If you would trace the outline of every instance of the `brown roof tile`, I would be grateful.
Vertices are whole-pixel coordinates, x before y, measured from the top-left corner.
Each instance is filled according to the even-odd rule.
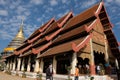
[[[60,28],[58,27],[57,23],[61,23],[65,18],[68,14],[67,14],[61,18],[57,21],[52,24],[47,30],[45,33],[46,34],[51,33],[49,32],[53,31]]]
[[[80,26],[72,30],[65,33],[61,35],[55,40],[53,44],[55,43],[59,43],[58,42],[69,38],[77,35],[81,33],[81,32],[85,32],[86,30],[85,31],[85,26],[83,25],[81,26]],[[92,22],[92,21],[86,24],[88,27]],[[63,30],[64,32],[65,27]]]
[[[27,40],[30,39],[34,36],[40,33],[39,30],[40,29],[44,28],[51,20],[51,19],[43,25],[32,33],[29,37],[28,39],[27,37]],[[52,19],[53,19],[53,18],[52,17]]]
[[[33,44],[33,47],[36,45],[40,44],[45,41],[46,41],[45,37],[35,42],[35,44]]]
[[[73,41],[76,45],[77,44],[81,43],[84,39],[85,38],[79,38],[79,39],[68,42],[54,47],[49,49],[49,50],[45,52],[39,56],[38,57],[38,58],[47,56],[54,55],[65,52],[71,51],[72,49],[72,43]]]
[[[20,55],[20,57],[22,57],[32,54],[32,51],[30,50],[25,53]]]
[[[67,29],[74,26],[75,25],[76,25],[94,16],[96,15],[94,14],[96,11],[99,5],[100,4],[96,4],[96,5],[91,8],[90,8],[87,10],[86,10],[83,12],[79,14],[71,19],[70,20],[66,26],[66,30]]]

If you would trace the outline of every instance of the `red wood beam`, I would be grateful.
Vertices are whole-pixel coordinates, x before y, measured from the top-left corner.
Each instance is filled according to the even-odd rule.
[[[14,54],[17,55],[18,55],[24,52],[29,49],[32,45],[31,43],[30,45],[26,47],[19,51],[14,51]]]
[[[92,34],[91,34],[87,36],[81,43],[77,45],[73,42],[72,44],[72,48],[74,52],[77,52],[86,45],[87,45],[87,44],[90,40],[90,39],[92,36]]]
[[[52,44],[52,41],[49,42],[38,49],[34,49],[34,47],[32,50],[33,54],[37,54],[42,51],[48,47]]]
[[[87,32],[91,31],[93,28],[94,27],[95,27],[98,21],[98,19],[94,20],[87,28],[87,25],[85,25],[85,28]]]
[[[67,16],[65,18],[60,24],[59,22],[59,26],[62,27],[72,14],[73,17],[73,12],[69,12]]]
[[[30,40],[26,40],[29,42],[27,43],[32,43],[33,42],[43,35],[43,33],[40,33],[39,35],[32,39]]]
[[[45,36],[46,40],[48,41],[52,39],[64,29],[62,28],[61,28],[58,30],[50,36]]]
[[[40,27],[39,31],[42,32],[47,28],[48,28],[53,21],[55,21],[55,19],[53,17],[47,24],[46,26],[41,29]]]
[[[99,6],[98,7],[98,8],[95,13],[96,18],[100,13],[101,10],[103,6],[103,2],[101,2]]]
[[[32,47],[32,44],[30,44],[30,45],[21,50],[21,53],[25,52],[27,50],[31,47]]]

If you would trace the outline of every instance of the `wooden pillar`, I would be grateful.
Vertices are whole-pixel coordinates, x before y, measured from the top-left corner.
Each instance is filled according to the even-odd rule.
[[[10,64],[11,60],[9,59],[8,69],[10,69]]]
[[[40,72],[43,73],[43,68],[44,62],[43,64],[43,59],[41,57],[40,68]]]
[[[56,69],[57,71],[56,67],[57,69],[57,62],[54,55],[53,62],[53,73],[56,74]]]
[[[21,58],[18,58],[17,70],[20,71],[20,70]]]
[[[13,65],[12,69],[14,72],[15,68],[16,58],[14,56]]]
[[[10,63],[8,58],[8,61],[6,65],[7,69],[9,69],[10,65],[9,67]]]
[[[12,58],[10,61],[10,70],[12,70]]]
[[[105,58],[106,62],[110,63],[109,62],[109,58],[108,51],[108,47],[106,35],[104,35],[105,37]]]
[[[22,66],[21,71],[24,71],[24,59],[23,57]]]
[[[28,56],[28,62],[27,67],[27,71],[30,72],[30,62],[31,58],[32,57]]]
[[[77,53],[73,53],[71,67],[72,65],[71,74],[74,74],[75,72],[75,67],[77,64]]]
[[[95,75],[96,74],[94,61],[94,54],[93,50],[92,39],[90,39],[90,43],[91,51],[91,58],[90,65],[90,69],[91,75]]]
[[[36,62],[34,72],[39,72],[39,59],[37,59]]]

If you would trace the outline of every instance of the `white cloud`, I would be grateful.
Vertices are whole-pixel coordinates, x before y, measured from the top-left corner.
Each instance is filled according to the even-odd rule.
[[[82,4],[81,2],[81,8],[86,8],[96,3],[96,0],[90,0],[86,1],[85,0]]]
[[[8,11],[6,10],[0,10],[0,15],[3,16],[7,16],[8,15]]]
[[[5,0],[0,0],[0,4],[2,5],[6,4]]]
[[[0,35],[1,39],[5,40],[6,39],[12,39],[14,37],[12,36],[8,33],[8,32],[4,30],[0,30]]]
[[[105,1],[109,3],[113,1],[114,0],[107,0]]]
[[[16,19],[21,20],[22,20],[23,17],[25,21],[27,18],[26,16],[22,15],[18,15],[17,14]]]
[[[41,18],[37,18],[37,21],[40,22],[42,21]]]
[[[50,5],[53,6],[57,5],[58,4],[57,0],[50,0]]]
[[[0,18],[0,24],[7,24],[8,22],[4,20],[1,20]]]
[[[26,28],[24,30],[25,34],[27,37],[31,35],[36,29],[37,29],[39,28],[35,25],[33,25],[33,26],[29,24],[24,26],[27,26],[23,28]]]
[[[23,13],[26,9],[26,8],[22,6],[18,6],[17,9],[16,9],[18,14],[19,14]]]
[[[106,0],[105,3],[106,6],[111,6],[111,4],[117,4],[119,7],[120,1],[120,0]]]
[[[49,7],[45,10],[45,13],[49,13],[53,11],[53,8]]]
[[[116,0],[114,1],[118,4],[120,4],[120,0]]]
[[[17,7],[14,5],[10,5],[9,9],[10,8],[11,9],[15,9]]]
[[[26,11],[23,13],[27,16],[29,16],[31,14],[30,11]]]
[[[42,4],[43,4],[43,0],[31,0],[30,3],[37,5]]]
[[[64,11],[66,12],[60,13],[56,16],[59,18],[60,18],[69,12],[69,10]]]
[[[69,1],[67,0],[61,0],[63,4],[67,3]]]
[[[120,22],[117,22],[116,25],[120,26]]]

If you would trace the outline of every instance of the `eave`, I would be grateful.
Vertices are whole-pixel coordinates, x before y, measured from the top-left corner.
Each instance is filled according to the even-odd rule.
[[[77,52],[81,49],[86,45],[87,45],[87,44],[90,40],[90,39],[92,36],[92,34],[91,34],[87,36],[82,42],[77,45],[73,42],[72,45],[72,49],[75,51],[73,52]]]
[[[43,25],[38,29],[33,32],[30,36],[31,37],[27,38],[25,42],[28,40],[29,40],[33,39],[35,35],[43,32],[54,22],[55,22],[55,19],[53,18],[51,19]],[[32,39],[32,37],[33,37],[33,38]]]
[[[15,51],[14,54],[17,55],[21,54],[33,46],[32,45],[31,43],[30,45],[19,51]]]

